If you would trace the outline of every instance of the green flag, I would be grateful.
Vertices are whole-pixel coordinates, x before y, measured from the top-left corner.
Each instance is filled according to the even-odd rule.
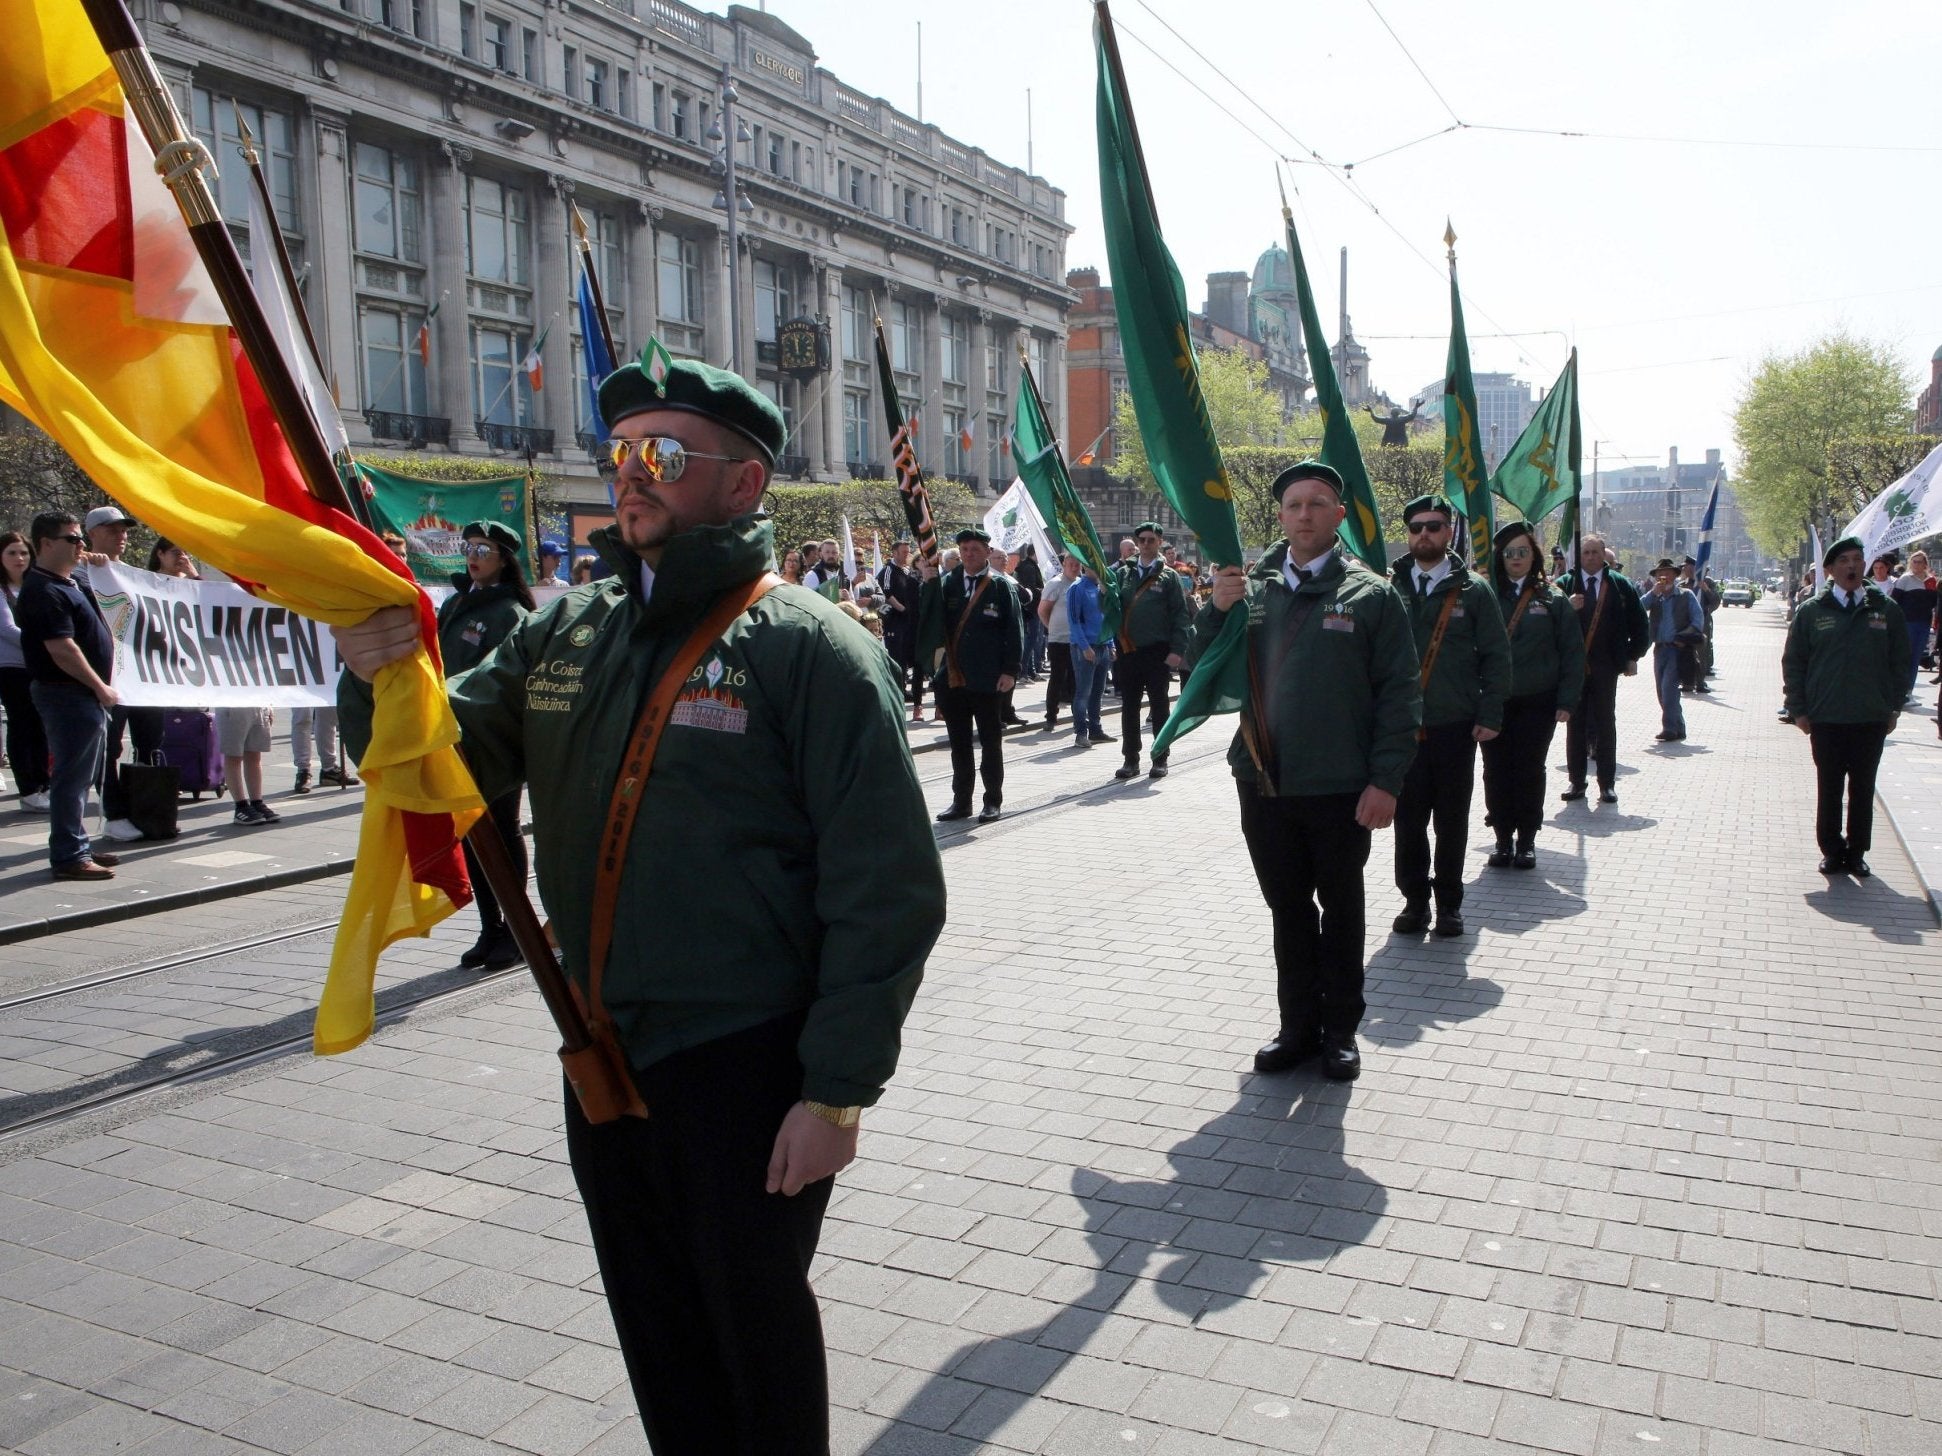
[[[1574,348],[1562,373],[1521,435],[1501,461],[1492,481],[1494,493],[1515,507],[1528,520],[1535,524],[1574,499],[1580,487],[1581,439],[1577,394],[1577,360]]]
[[[1320,459],[1340,473],[1347,489],[1344,504],[1348,508],[1337,533],[1346,547],[1366,565],[1381,574],[1387,571],[1377,503],[1350,417],[1342,399],[1328,346],[1322,330],[1291,212],[1284,195],[1282,206],[1288,247],[1296,283],[1302,329],[1318,407],[1322,414],[1324,431]]]
[[[1026,490],[1059,547],[1074,554],[1098,575],[1107,632],[1116,633],[1120,622],[1119,587],[1087,509],[1075,489],[1043,411],[1042,402],[1028,366],[1021,366],[1018,394],[1013,414],[1013,461]]]
[[[358,461],[352,468],[369,493],[376,528],[396,530],[407,542],[406,562],[417,580],[442,586],[451,575],[465,570],[463,526],[480,520],[505,524],[524,542],[529,540],[528,519],[529,485],[527,475],[519,474],[474,481],[435,481],[402,476]],[[531,577],[529,549],[521,554]]]
[[[1450,248],[1450,284],[1452,319],[1444,398],[1446,445],[1443,492],[1468,521],[1469,534],[1468,559],[1472,566],[1489,562],[1493,548],[1494,514],[1478,430],[1476,400],[1456,272],[1453,230],[1448,230],[1445,239]]]
[[[1186,522],[1215,565],[1241,565],[1243,557],[1228,478],[1203,397],[1182,280],[1160,231],[1106,0],[1098,0],[1095,29],[1098,68],[1097,125],[1106,249],[1130,394],[1151,467],[1167,500]],[[1217,640],[1203,653],[1152,749],[1156,756],[1165,753],[1173,740],[1216,713],[1238,711],[1246,698],[1245,612],[1229,612]]]

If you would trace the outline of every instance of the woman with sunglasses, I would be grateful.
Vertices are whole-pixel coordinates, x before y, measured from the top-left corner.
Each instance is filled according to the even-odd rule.
[[[1578,706],[1586,674],[1582,632],[1567,596],[1545,576],[1537,538],[1528,521],[1506,523],[1496,532],[1491,574],[1511,642],[1513,675],[1500,735],[1482,745],[1486,822],[1495,830],[1496,844],[1486,863],[1493,867],[1535,868],[1535,834],[1542,823],[1546,757],[1558,724],[1566,723]]]
[[[438,616],[439,646],[448,679],[478,664],[535,609],[535,600],[519,563],[520,539],[502,523],[478,521],[464,527],[466,569],[452,576],[453,595],[442,604]],[[464,851],[482,927],[477,942],[459,958],[462,966],[493,972],[517,964],[519,953],[496,898],[467,841]],[[516,787],[487,804],[522,883],[529,863],[520,826],[522,791]]]
[[[21,809],[47,813],[51,803],[48,793],[48,749],[40,718],[31,698],[29,674],[14,609],[33,556],[23,532],[10,530],[0,535],[0,704],[6,715],[6,756],[12,768]]]

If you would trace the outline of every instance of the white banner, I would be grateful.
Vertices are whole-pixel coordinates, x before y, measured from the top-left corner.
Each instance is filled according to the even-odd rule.
[[[1942,531],[1942,486],[1936,479],[1942,472],[1942,446],[1937,447],[1906,475],[1882,491],[1840,534],[1858,538],[1864,545],[1864,561],[1871,564],[1876,557]]]
[[[1011,486],[985,513],[983,527],[991,537],[993,551],[1016,552],[1027,544],[1034,545],[1041,570],[1049,574],[1058,559],[1035,505],[1021,480],[1015,480]]]
[[[89,576],[116,645],[112,683],[124,705],[166,707],[334,707],[341,664],[327,626],[256,598],[231,583],[168,577],[121,565],[89,568]]]

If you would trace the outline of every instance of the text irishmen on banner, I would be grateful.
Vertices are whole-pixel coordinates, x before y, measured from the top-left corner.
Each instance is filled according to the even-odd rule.
[[[230,583],[167,577],[123,566],[91,568],[91,580],[115,642],[114,685],[122,703],[131,706],[332,706],[341,666],[328,630],[286,608],[263,602]]]

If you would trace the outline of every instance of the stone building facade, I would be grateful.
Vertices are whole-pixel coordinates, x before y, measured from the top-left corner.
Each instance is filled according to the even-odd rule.
[[[136,0],[137,19],[185,114],[217,158],[224,211],[249,255],[238,114],[260,141],[281,226],[355,446],[534,458],[588,503],[607,499],[589,456],[589,408],[574,299],[580,273],[571,210],[586,218],[616,347],[625,359],[656,335],[675,356],[730,360],[729,251],[719,163],[721,85],[734,82],[742,367],[780,405],[792,428],[784,474],[824,480],[888,472],[887,439],[874,359],[873,318],[883,317],[906,410],[920,416],[919,455],[928,470],[981,483],[1011,472],[1002,451],[1021,348],[1032,361],[1056,419],[1063,416],[1066,220],[1063,192],[903,114],[819,67],[811,44],[772,15],[736,5],[720,16],[664,0]],[[828,370],[803,379],[783,372],[776,345],[781,324],[811,318],[826,329]],[[543,388],[534,391],[521,364],[537,342]]]

